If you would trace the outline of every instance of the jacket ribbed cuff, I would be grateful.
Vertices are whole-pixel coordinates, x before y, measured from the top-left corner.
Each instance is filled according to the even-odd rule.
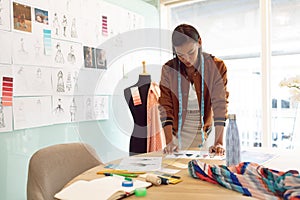
[[[225,126],[226,124],[226,118],[214,118],[214,126]]]
[[[165,118],[163,118],[161,119],[162,127],[164,127],[168,125],[173,125],[173,119],[169,117]]]

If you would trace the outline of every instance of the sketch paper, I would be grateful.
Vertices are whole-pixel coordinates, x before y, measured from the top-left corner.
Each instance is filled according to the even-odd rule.
[[[48,66],[52,66],[51,56],[45,54],[43,42],[44,42],[43,35],[43,30],[39,28],[39,32],[35,34],[29,35],[28,34],[16,33],[13,34],[13,64],[29,65]]]
[[[1,47],[0,50],[0,63],[5,64],[11,64],[11,60],[12,56],[11,51],[12,53],[12,34],[11,32],[3,31],[0,30],[0,45],[2,48]],[[7,47],[5,48],[2,47]]]
[[[70,42],[66,41],[53,39],[52,41],[53,43],[52,56],[53,62],[55,67],[68,67],[77,68],[77,69],[82,67],[83,61],[82,45],[79,43]]]
[[[94,120],[102,120],[109,119],[109,97],[107,96],[84,96],[83,102],[84,104],[84,114],[83,116],[85,121]]]
[[[17,2],[13,2],[13,13],[12,17],[13,23],[13,28],[16,30],[28,32],[32,32],[32,22],[31,7],[27,5],[18,3]]]
[[[68,68],[61,68],[59,69],[52,69],[52,82],[53,94],[60,95],[78,95],[79,86],[78,85],[78,78],[79,70]]]
[[[41,97],[15,97],[13,101],[14,107],[13,105],[14,123],[14,128],[15,130],[35,127],[49,125],[53,123],[52,120],[51,105],[51,96],[45,96]]]
[[[78,35],[79,29],[78,16],[71,15],[64,13],[56,12],[54,11],[52,15],[52,22],[50,23],[52,28],[53,38],[67,40],[78,42],[79,40],[79,33]]]
[[[14,96],[31,96],[52,95],[52,85],[51,74],[52,70],[51,68],[43,67],[27,66],[15,65],[13,68],[13,73],[15,78],[14,82]]]
[[[162,161],[162,157],[125,157],[127,158],[123,158],[117,168],[131,171],[160,171],[161,169]]]
[[[175,152],[172,154],[166,155],[166,158],[173,159],[183,158],[184,159],[202,159],[219,160],[224,160],[226,158],[224,154],[224,156],[210,156],[209,152],[207,151],[195,151],[185,150],[181,150],[177,152]]]
[[[52,114],[54,121],[54,123],[58,124],[61,123],[66,123],[82,121],[83,119],[83,97],[81,96],[58,96],[54,95],[52,100],[53,104],[52,109]]]
[[[102,36],[101,29],[101,20],[100,16],[98,21],[97,18],[89,19],[84,18],[79,20],[78,21],[78,26],[83,28],[77,30],[79,31],[78,32],[79,40],[80,41],[86,46],[97,46],[101,45],[102,42],[104,42],[104,37]]]
[[[0,30],[10,30],[10,0],[0,0]]]
[[[254,162],[258,164],[262,165],[269,160],[274,158],[278,156],[278,155],[270,153],[266,153],[260,152],[250,151],[242,150],[241,153],[241,161],[244,162]]]

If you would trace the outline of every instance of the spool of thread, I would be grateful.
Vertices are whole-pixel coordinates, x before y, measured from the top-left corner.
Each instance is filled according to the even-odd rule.
[[[153,184],[159,186],[157,185],[161,185],[162,182],[160,178],[153,174],[149,174],[146,176],[146,180],[147,182],[151,182]]]

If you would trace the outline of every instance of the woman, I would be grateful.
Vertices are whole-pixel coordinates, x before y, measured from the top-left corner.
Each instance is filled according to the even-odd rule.
[[[165,133],[167,146],[164,150],[165,153],[171,153],[180,149],[201,146],[214,125],[215,129],[215,137],[214,144],[209,149],[210,152],[219,155],[223,155],[225,151],[223,147],[223,134],[227,114],[228,94],[226,87],[227,83],[227,69],[223,61],[209,54],[202,52],[202,43],[201,38],[198,32],[192,25],[182,24],[175,28],[172,35],[173,59],[169,60],[162,68],[161,78],[160,83],[161,95],[159,100],[162,125]]]

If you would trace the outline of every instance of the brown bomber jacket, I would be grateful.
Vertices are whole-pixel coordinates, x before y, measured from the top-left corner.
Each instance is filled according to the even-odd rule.
[[[227,112],[228,98],[229,94],[227,90],[227,69],[223,61],[211,55],[212,54],[203,53],[205,62],[204,73],[205,74],[204,101],[204,131],[207,131],[212,125],[212,121],[214,121],[214,126],[218,125],[225,126],[225,122],[227,118]],[[178,94],[178,74],[174,63],[176,58],[170,60],[162,67],[160,85],[161,95],[159,99],[160,106],[159,107],[161,118],[162,126],[172,125],[173,133],[176,136],[178,129],[178,113],[179,109]],[[199,107],[201,109],[201,87],[202,83],[201,78],[201,72],[200,67],[195,72],[192,80],[190,80],[185,70],[185,66],[181,62],[181,70],[182,108],[182,123],[183,125],[186,115],[189,89],[190,85],[190,81],[194,83],[198,99]]]

